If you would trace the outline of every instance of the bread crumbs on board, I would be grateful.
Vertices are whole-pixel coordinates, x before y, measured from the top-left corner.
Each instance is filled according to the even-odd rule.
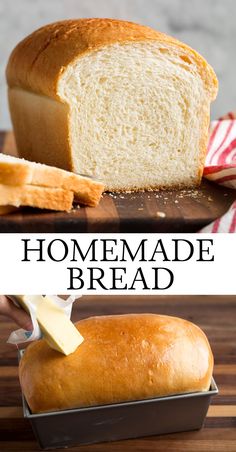
[[[117,193],[109,192],[108,195],[115,199],[129,199],[130,201],[140,199],[140,201],[143,201],[142,194],[147,193],[144,200],[153,200],[154,197],[165,205],[169,204],[171,202],[175,204],[180,204],[182,199],[190,198],[198,200],[205,198],[209,202],[214,202],[214,199],[206,193],[197,189],[183,189],[181,190],[162,191],[156,190],[157,191],[152,190],[147,190],[146,192],[143,190],[138,192],[130,190],[122,193]],[[224,195],[225,196],[229,195],[226,192]],[[150,192],[152,191],[152,195]]]

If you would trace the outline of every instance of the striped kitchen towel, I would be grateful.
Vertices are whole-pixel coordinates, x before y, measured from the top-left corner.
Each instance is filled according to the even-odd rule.
[[[229,210],[224,215],[202,229],[198,232],[205,233],[236,233],[236,200],[231,206]]]
[[[210,135],[207,154],[205,162],[204,177],[212,181],[225,186],[236,189],[236,118],[233,113],[229,113],[227,116],[211,123]]]
[[[211,123],[209,143],[208,144],[208,148],[203,176],[211,181],[227,187],[236,189],[236,113],[229,113],[229,114]],[[201,230],[200,232],[227,232],[236,233],[236,203],[235,201],[226,214]]]

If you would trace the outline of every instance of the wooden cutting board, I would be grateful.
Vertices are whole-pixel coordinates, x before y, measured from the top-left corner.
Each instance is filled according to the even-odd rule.
[[[109,194],[104,195],[98,207],[94,208],[86,207],[77,208],[69,213],[54,212],[28,208],[23,208],[16,212],[0,217],[0,232],[99,232],[142,232],[146,233],[177,232],[195,232],[225,213],[236,197],[236,191],[221,187],[204,180],[199,189],[194,190],[139,192],[141,193]],[[0,135],[0,151],[12,155],[17,155],[13,134],[2,131]]]

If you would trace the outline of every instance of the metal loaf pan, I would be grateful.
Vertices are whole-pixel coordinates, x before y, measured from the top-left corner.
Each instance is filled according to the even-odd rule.
[[[41,448],[46,449],[61,448],[76,445],[88,444],[132,438],[186,431],[200,429],[203,425],[212,396],[216,395],[219,391],[213,378],[209,391],[203,392],[198,392],[134,401],[92,407],[88,407],[47,413],[32,414],[23,395],[23,407],[24,417],[30,420],[36,438]]]

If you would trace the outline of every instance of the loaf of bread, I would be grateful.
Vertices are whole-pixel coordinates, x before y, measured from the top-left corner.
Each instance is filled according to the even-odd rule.
[[[87,406],[120,402],[174,394],[209,390],[213,368],[213,356],[205,334],[195,325],[185,320],[177,318],[152,314],[131,314],[123,315],[93,317],[78,322],[77,327],[85,340],[70,356],[64,356],[50,348],[44,339],[30,345],[26,350],[20,362],[19,374],[22,390],[33,413],[43,412]]]
[[[200,183],[203,170],[208,134],[210,103],[217,95],[217,79],[213,70],[202,56],[186,45],[171,37],[147,27],[125,21],[109,19],[82,19],[62,21],[42,27],[20,42],[11,54],[7,68],[7,79],[9,87],[9,103],[18,151],[22,157],[95,177],[102,181],[108,190],[119,191],[195,186]]]
[[[104,187],[102,183],[58,168],[33,162],[7,155],[0,154],[0,207],[9,204],[15,206],[25,205],[35,207],[58,210],[71,210],[74,197],[79,203],[91,206],[95,206],[99,203]]]

